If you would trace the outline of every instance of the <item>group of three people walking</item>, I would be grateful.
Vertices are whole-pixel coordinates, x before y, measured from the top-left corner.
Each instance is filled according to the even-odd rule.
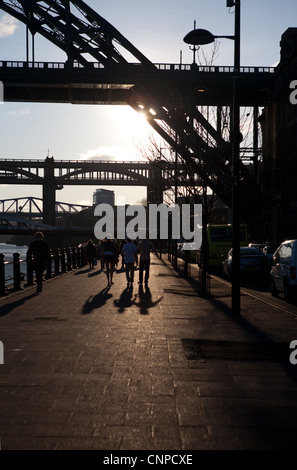
[[[150,254],[153,249],[153,244],[147,239],[140,240],[137,245],[129,238],[127,238],[121,249],[121,254],[123,258],[123,264],[125,265],[125,269],[127,282],[127,287],[132,286],[134,279],[135,265],[138,259],[138,254],[140,255],[139,264],[139,283],[143,284],[143,277],[146,285],[148,284],[150,263]],[[117,263],[119,253],[117,245],[113,240],[107,239],[102,244],[104,264],[106,268],[107,281],[109,287],[113,282],[113,275],[115,267]]]
[[[101,269],[105,266],[108,286],[113,285],[113,274],[120,255],[122,256],[122,267],[125,267],[127,283],[128,287],[132,285],[134,281],[134,276],[135,266],[138,262],[138,254],[140,255],[139,264],[139,283],[143,284],[143,278],[146,285],[148,285],[150,264],[150,254],[153,249],[153,244],[147,239],[140,240],[137,244],[132,239],[128,238],[119,246],[115,241],[109,238],[105,238],[98,246],[100,249],[100,253]],[[87,247],[87,257],[90,267],[94,267],[93,261],[96,254],[96,249],[92,240],[89,240]]]

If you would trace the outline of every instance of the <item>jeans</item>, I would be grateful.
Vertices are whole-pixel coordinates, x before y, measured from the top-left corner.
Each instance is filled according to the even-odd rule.
[[[132,263],[126,263],[126,274],[127,282],[131,281],[132,283],[134,280],[134,262],[130,262]]]
[[[139,282],[142,283],[143,281],[143,273],[145,270],[145,283],[147,283],[149,278],[149,272],[150,264],[150,260],[144,260],[140,259],[139,268]]]

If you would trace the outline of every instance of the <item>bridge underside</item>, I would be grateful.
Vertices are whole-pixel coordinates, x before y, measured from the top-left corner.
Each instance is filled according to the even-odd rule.
[[[154,70],[150,70],[140,65],[126,65],[116,72],[97,67],[95,63],[83,68],[63,63],[41,63],[29,64],[25,62],[9,63],[0,61],[0,78],[4,85],[4,101],[11,102],[72,103],[77,104],[110,104],[129,105],[131,101],[131,93],[135,92],[141,96],[150,96],[165,107],[172,96],[177,93],[197,106],[230,106],[232,102],[232,68],[226,67],[206,67],[173,65],[160,64]],[[240,91],[241,89],[240,101],[242,107],[265,106],[272,92],[274,75],[271,68],[257,73],[257,68],[251,67],[241,74]]]

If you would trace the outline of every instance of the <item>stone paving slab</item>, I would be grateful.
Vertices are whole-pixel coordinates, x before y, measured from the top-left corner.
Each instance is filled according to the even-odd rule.
[[[45,282],[42,294],[35,295],[35,288],[29,288],[0,299],[0,338],[4,345],[4,364],[0,366],[1,419],[0,424],[1,449],[6,450],[172,450],[176,451],[213,450],[249,450],[295,449],[297,433],[297,369],[285,357],[265,360],[261,357],[244,359],[240,357],[222,358],[219,347],[214,357],[188,357],[182,340],[209,341],[216,345],[229,342],[239,346],[245,343],[288,343],[297,338],[297,318],[246,295],[242,295],[242,315],[236,318],[230,313],[230,294],[225,287],[212,280],[212,296],[203,299],[189,280],[179,277],[167,261],[153,256],[149,288],[137,284],[137,270],[133,289],[127,290],[125,272],[117,271],[114,276],[114,284],[108,289],[105,274],[98,268],[91,270],[84,267]]]

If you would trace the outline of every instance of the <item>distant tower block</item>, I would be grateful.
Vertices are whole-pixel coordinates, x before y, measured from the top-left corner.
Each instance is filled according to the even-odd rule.
[[[115,205],[115,195],[114,191],[103,189],[97,189],[93,194],[93,205],[103,204],[104,203],[113,206]]]

